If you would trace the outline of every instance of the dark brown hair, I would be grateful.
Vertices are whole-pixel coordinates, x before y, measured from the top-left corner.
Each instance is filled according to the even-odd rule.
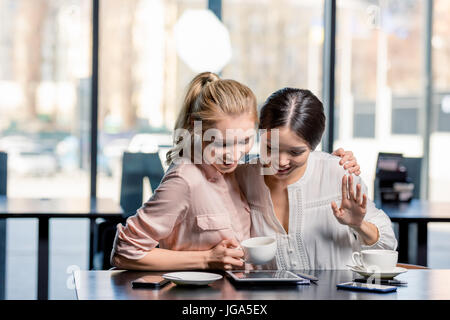
[[[264,103],[261,110],[259,129],[270,129],[284,127],[288,127],[293,131],[301,138],[307,142],[312,151],[314,150],[320,142],[325,128],[325,118],[323,106],[321,102],[311,91],[307,90],[292,88],[287,87],[279,90],[270,95]]]

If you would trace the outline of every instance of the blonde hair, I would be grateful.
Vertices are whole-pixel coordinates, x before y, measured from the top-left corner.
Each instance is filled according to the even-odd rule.
[[[217,74],[209,72],[204,72],[197,75],[190,83],[181,109],[175,125],[174,130],[180,129],[184,129],[190,132],[193,137],[194,121],[202,121],[202,129],[204,131],[213,126],[215,122],[228,115],[232,115],[251,114],[256,124],[258,121],[256,102],[256,98],[253,92],[246,86],[234,80],[226,79],[221,79]],[[183,146],[181,140],[174,136],[174,147],[167,153],[166,158],[168,165],[172,162],[175,157],[179,156]]]

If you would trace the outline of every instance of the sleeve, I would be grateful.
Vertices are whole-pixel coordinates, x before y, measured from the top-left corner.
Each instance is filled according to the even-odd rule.
[[[372,245],[366,245],[363,240],[355,230],[354,233],[358,240],[361,250],[373,249],[377,249],[396,250],[397,246],[397,241],[392,227],[392,223],[390,219],[385,212],[377,208],[376,207],[373,201],[368,198],[367,201],[367,211],[364,220],[371,223],[377,227],[379,235],[378,241]],[[355,181],[354,186],[356,193],[356,184],[360,183],[362,187],[362,193],[367,195],[368,191],[367,187],[359,176],[354,176]]]
[[[139,208],[136,214],[128,218],[125,226],[118,224],[111,257],[115,254],[134,260],[138,260],[145,256],[149,251],[156,247],[160,240],[168,237],[172,232],[175,226],[183,220],[189,208],[190,195],[188,183],[173,170],[169,170],[164,177],[160,185],[155,191],[152,197]]]

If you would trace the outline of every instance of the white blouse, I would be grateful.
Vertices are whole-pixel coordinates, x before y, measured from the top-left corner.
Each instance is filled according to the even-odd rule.
[[[343,176],[347,173],[339,163],[340,158],[321,152],[310,152],[304,176],[288,187],[289,209],[289,228],[287,233],[275,215],[269,189],[264,182],[260,164],[247,164],[237,167],[236,176],[242,190],[246,196],[250,207],[252,221],[251,236],[272,236],[277,238],[277,250],[276,259],[262,268],[269,269],[294,269],[305,270],[346,269],[346,264],[353,264],[351,258],[352,252],[367,249],[396,249],[397,243],[389,217],[381,210],[377,209],[372,201],[368,199],[367,204],[367,211],[364,219],[377,227],[379,232],[379,238],[377,242],[370,246],[364,244],[363,240],[355,230],[348,226],[340,224],[334,216],[331,206],[333,200],[340,207],[342,196],[341,185]],[[362,187],[362,192],[367,195],[367,187],[359,176],[354,176],[354,189],[359,182]]]

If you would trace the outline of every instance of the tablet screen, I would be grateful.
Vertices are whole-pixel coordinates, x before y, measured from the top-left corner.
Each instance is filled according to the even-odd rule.
[[[253,280],[262,279],[268,280],[291,279],[295,279],[299,280],[303,279],[299,277],[295,274],[291,272],[285,270],[269,271],[264,271],[252,270],[250,271],[233,271],[229,272],[231,273],[237,278],[241,280],[248,279],[255,279]]]
[[[233,272],[234,275],[240,279],[262,279],[260,278],[267,279],[298,279],[298,276],[290,272],[288,272],[284,270],[279,270],[281,271],[264,271],[256,272],[252,271],[248,272]]]

